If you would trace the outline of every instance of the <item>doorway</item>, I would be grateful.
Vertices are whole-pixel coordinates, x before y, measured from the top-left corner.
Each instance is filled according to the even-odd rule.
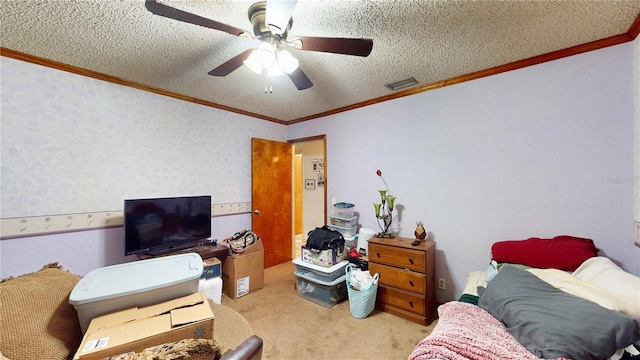
[[[294,184],[292,191],[293,195],[293,219],[294,237],[292,243],[292,254],[294,258],[299,257],[301,252],[301,246],[305,244],[307,233],[317,227],[325,225],[327,216],[326,206],[327,202],[326,181],[327,176],[326,157],[326,144],[325,135],[288,141],[294,146],[293,180]]]

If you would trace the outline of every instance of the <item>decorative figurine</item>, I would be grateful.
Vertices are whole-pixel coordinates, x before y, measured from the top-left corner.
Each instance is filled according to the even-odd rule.
[[[423,222],[419,220],[419,221],[416,222],[417,226],[416,230],[414,232],[415,238],[421,240],[422,240],[426,239],[427,235],[427,233],[423,225]]]

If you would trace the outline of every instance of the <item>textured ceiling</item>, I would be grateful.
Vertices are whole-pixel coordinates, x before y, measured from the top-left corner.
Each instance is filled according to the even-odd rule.
[[[264,94],[265,79],[243,66],[226,77],[212,77],[208,72],[244,50],[257,47],[258,41],[154,15],[145,8],[143,0],[0,0],[1,47],[179,95],[229,110],[283,123],[307,118],[363,103],[371,103],[398,95],[384,85],[413,76],[419,83],[412,92],[423,90],[429,85],[483,70],[627,33],[640,16],[640,1],[373,1],[363,0],[337,1],[299,0],[293,14],[293,25],[288,36],[309,36],[371,38],[374,43],[372,54],[366,57],[297,50],[291,51],[315,86],[299,92],[288,77],[268,78],[273,93]],[[253,32],[246,13],[253,1],[158,0],[159,2]]]

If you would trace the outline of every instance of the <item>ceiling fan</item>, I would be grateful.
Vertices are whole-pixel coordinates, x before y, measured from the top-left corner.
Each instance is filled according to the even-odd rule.
[[[299,91],[312,87],[313,83],[298,66],[298,61],[284,48],[288,46],[301,50],[324,52],[365,57],[371,53],[373,45],[372,39],[354,38],[337,38],[304,36],[287,39],[288,32],[293,24],[292,13],[298,0],[289,1],[275,0],[258,2],[250,6],[248,10],[248,16],[253,28],[253,35],[245,30],[194,14],[160,3],[155,0],[145,0],[145,7],[153,14],[225,32],[236,36],[259,39],[261,43],[257,49],[247,49],[209,72],[209,75],[224,77],[244,64],[255,72],[266,76],[272,74],[287,74]]]

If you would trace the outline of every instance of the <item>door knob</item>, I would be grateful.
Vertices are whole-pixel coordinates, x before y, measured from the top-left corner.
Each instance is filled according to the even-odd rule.
[[[260,215],[260,212],[257,208],[256,210],[255,208],[254,213],[258,215],[259,213]]]

